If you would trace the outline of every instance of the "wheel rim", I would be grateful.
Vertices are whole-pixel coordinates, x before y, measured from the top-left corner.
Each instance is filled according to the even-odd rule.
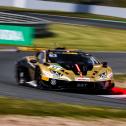
[[[24,84],[25,82],[24,72],[22,71],[23,72],[19,72],[19,79],[18,80],[19,84]]]

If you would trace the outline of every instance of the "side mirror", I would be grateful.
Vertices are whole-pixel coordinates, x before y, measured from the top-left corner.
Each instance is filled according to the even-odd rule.
[[[103,67],[107,68],[106,67],[108,66],[108,62],[104,62],[102,63]]]
[[[30,62],[34,64],[37,63],[37,60],[33,59],[31,59]]]
[[[44,65],[49,66],[51,65],[47,63],[43,63]]]

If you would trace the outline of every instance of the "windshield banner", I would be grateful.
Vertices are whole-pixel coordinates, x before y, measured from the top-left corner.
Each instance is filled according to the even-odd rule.
[[[27,46],[31,46],[32,45],[33,35],[33,28],[30,27],[20,26],[4,25],[0,25],[0,44],[11,45]]]

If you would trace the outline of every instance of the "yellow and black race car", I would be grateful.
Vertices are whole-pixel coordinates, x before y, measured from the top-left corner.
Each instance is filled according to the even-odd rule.
[[[107,61],[102,63],[96,59],[96,58],[89,54],[82,51],[61,48],[58,48],[54,49],[43,49],[38,52],[37,52],[35,56],[26,56],[16,63],[16,77],[18,84],[22,85],[27,84],[31,85],[32,86],[40,88],[53,89],[62,89],[66,88],[71,89],[83,89],[104,90],[110,90],[114,87],[113,74],[112,69],[107,65]]]

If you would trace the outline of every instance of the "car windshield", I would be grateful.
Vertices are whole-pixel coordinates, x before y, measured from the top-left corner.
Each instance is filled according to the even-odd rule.
[[[66,52],[66,54],[62,53],[57,54],[59,53],[49,53],[48,57],[49,61],[49,62],[54,63],[64,63],[79,64],[77,63],[82,64],[90,64],[94,65],[95,64],[99,64],[100,63],[97,59],[92,56],[88,55],[82,53],[82,54],[77,53],[73,54],[71,53],[67,54]]]

